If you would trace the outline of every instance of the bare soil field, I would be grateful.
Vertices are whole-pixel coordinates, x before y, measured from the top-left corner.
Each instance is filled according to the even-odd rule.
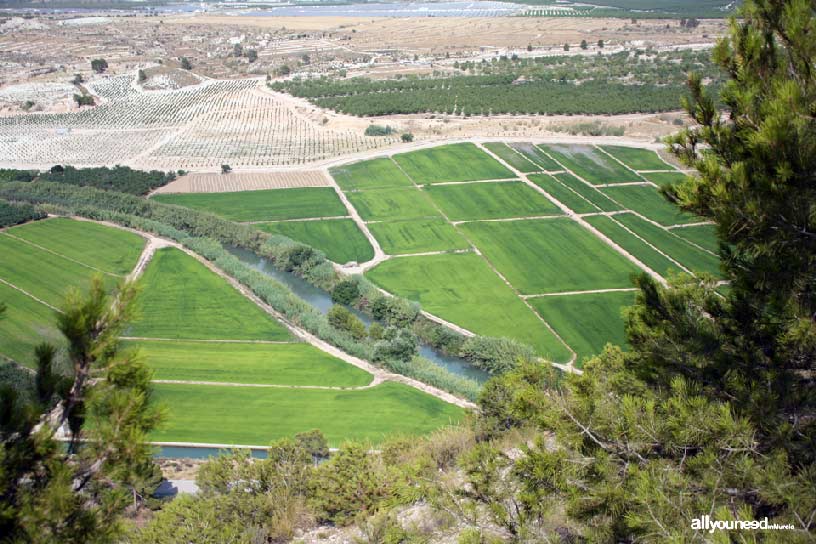
[[[237,172],[228,174],[212,173],[193,173],[182,176],[167,185],[156,190],[153,194],[231,192],[271,189],[332,186],[332,182],[324,171],[318,170],[297,170],[291,171],[256,172]]]

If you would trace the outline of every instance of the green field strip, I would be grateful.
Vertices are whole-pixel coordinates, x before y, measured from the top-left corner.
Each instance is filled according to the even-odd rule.
[[[688,176],[681,172],[654,172],[650,173],[645,173],[639,174],[644,178],[653,183],[659,186],[676,184],[685,180]]]
[[[416,184],[421,185],[441,182],[507,179],[516,177],[513,173],[492,157],[470,142],[460,144],[451,144],[394,155],[393,159],[412,180]]]
[[[612,186],[601,190],[605,195],[619,203],[622,207],[635,212],[664,226],[700,222],[700,218],[691,214],[684,212],[664,198],[653,186]]]
[[[623,319],[621,315],[622,309],[633,304],[635,297],[635,292],[607,292],[531,298],[527,300],[536,310],[555,330],[561,337],[577,354],[575,366],[581,368],[585,359],[601,352],[604,346],[608,343],[624,347],[627,345]]]
[[[412,186],[412,182],[392,160],[386,157],[369,160],[331,168],[330,173],[343,191],[377,188],[387,188]]]
[[[425,190],[448,218],[452,221],[462,221],[484,219],[494,219],[562,214],[561,210],[544,196],[521,181],[513,182],[479,183],[456,185],[429,186]]]
[[[620,211],[624,208],[610,199],[598,189],[581,181],[581,180],[568,173],[554,174],[554,176],[557,180],[583,197],[588,200],[604,212]]]
[[[636,266],[589,231],[571,219],[558,218],[546,220],[468,223],[459,226],[500,273],[522,294],[531,294],[631,287],[631,275],[639,271]]]
[[[426,193],[414,187],[402,189],[377,189],[345,193],[349,200],[364,220],[388,220],[430,217],[440,217],[439,213]]]
[[[304,343],[274,344],[230,343],[171,341],[151,341],[139,340],[124,342],[127,347],[138,347],[155,373],[153,377],[158,380],[181,380],[252,384],[266,384],[300,386],[359,387],[371,383],[373,375]]]
[[[663,161],[655,151],[641,148],[634,148],[622,146],[605,146],[597,146],[633,170],[674,170],[674,167]]]
[[[567,363],[571,356],[571,352],[500,278],[480,256],[470,253],[398,258],[386,261],[366,273],[368,278],[387,291],[420,303],[424,310],[476,333],[489,336],[513,338],[530,345],[542,356],[556,362]]]
[[[717,233],[716,226],[712,224],[687,226],[671,229],[672,233],[680,237],[701,247],[701,248],[716,254],[719,252],[719,241]]]
[[[351,391],[255,388],[172,384],[153,384],[154,401],[167,407],[167,419],[159,429],[150,435],[150,440],[158,441],[259,445],[313,429],[321,430],[331,446],[338,446],[348,440],[367,440],[375,444],[394,434],[421,435],[463,420],[464,414],[462,409],[403,384],[387,382],[370,389]]]
[[[590,224],[638,260],[663,277],[667,277],[669,272],[676,273],[684,272],[677,264],[626,229],[612,218],[605,216],[596,216],[583,218]]]
[[[368,228],[379,243],[385,253],[391,255],[401,255],[435,251],[462,250],[467,249],[471,246],[456,230],[452,225],[441,218],[395,221],[368,224]]]
[[[137,263],[146,243],[144,238],[131,232],[87,221],[78,221],[65,218],[52,218],[7,229],[8,233],[90,267],[121,276],[129,274]]]
[[[485,148],[497,155],[515,169],[523,173],[529,173],[543,170],[538,165],[528,160],[526,156],[516,151],[506,144],[502,142],[492,142],[483,144]]]
[[[719,258],[696,247],[671,232],[646,221],[632,214],[622,214],[614,218],[628,228],[693,272],[707,272],[717,277],[721,276]]]
[[[576,175],[593,185],[600,185],[642,181],[638,175],[592,146],[586,145],[548,145],[540,147],[559,163]]]
[[[159,202],[187,207],[212,213],[233,221],[264,221],[342,216],[347,215],[347,210],[332,187],[310,187],[306,188],[295,188],[219,193],[158,194],[150,198]]]
[[[339,264],[344,264],[350,261],[365,262],[373,258],[374,251],[366,237],[352,219],[333,219],[329,220],[289,221],[255,224],[256,228],[274,234],[279,234],[323,251],[327,258]]]
[[[12,359],[20,364],[31,368],[35,367],[34,347],[41,342],[48,342],[58,347],[62,347],[65,343],[64,338],[56,327],[56,312],[21,292],[0,282],[0,302],[5,303],[7,308],[3,316],[0,320],[0,354]]]
[[[163,248],[157,250],[140,280],[143,289],[136,302],[137,316],[126,332],[127,336],[157,338],[260,340],[289,340],[290,335],[287,329],[235,289],[225,280],[208,269],[194,258],[175,248]]]
[[[552,176],[545,174],[535,174],[528,176],[528,179],[574,212],[580,214],[600,212],[600,208],[587,199]]]
[[[523,155],[532,162],[537,165],[538,169],[542,171],[555,171],[563,169],[558,164],[549,157],[538,147],[530,143],[508,143],[510,147]]]

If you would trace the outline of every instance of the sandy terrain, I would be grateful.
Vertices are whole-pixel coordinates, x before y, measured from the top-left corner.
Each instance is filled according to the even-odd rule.
[[[332,182],[328,178],[326,172],[319,170],[300,170],[298,171],[261,172],[249,172],[231,173],[226,175],[219,173],[193,173],[182,176],[167,185],[156,190],[152,194],[183,193],[205,193],[287,188],[331,186]]]

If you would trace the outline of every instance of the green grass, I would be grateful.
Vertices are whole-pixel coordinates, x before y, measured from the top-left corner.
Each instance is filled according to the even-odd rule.
[[[329,172],[343,190],[352,190],[378,188],[389,188],[403,186],[411,186],[412,182],[390,158],[380,158],[332,168]]]
[[[145,244],[145,239],[131,232],[86,221],[78,221],[65,218],[54,218],[23,225],[9,229],[9,233],[60,254],[107,272],[120,275],[127,275],[137,263]]]
[[[571,220],[564,218],[506,222],[468,223],[460,226],[482,252],[516,289],[525,294],[548,293],[613,288],[631,287],[631,275],[638,270],[634,265],[590,232]]]
[[[489,267],[480,256],[470,253],[398,258],[384,262],[367,273],[368,277],[379,286],[393,293],[418,302],[428,311],[476,333],[489,336],[513,338],[533,346],[539,354],[555,361],[566,362],[570,357],[569,351],[497,275]]]
[[[416,184],[458,181],[466,181],[513,178],[514,174],[500,163],[471,143],[445,145],[396,155],[393,158]]]
[[[544,153],[541,148],[529,143],[510,143],[509,145],[524,155],[530,160],[535,163],[540,171],[555,171],[563,169],[559,165]]]
[[[669,259],[635,236],[627,231],[612,218],[604,216],[585,217],[585,220],[648,267],[665,277],[670,272],[682,272],[682,270]]]
[[[456,185],[429,186],[426,190],[433,200],[448,217],[451,221],[538,216],[543,215],[561,215],[561,210],[544,196],[522,182],[499,182],[495,183],[475,183]]]
[[[692,242],[705,249],[714,253],[719,253],[719,240],[717,234],[715,225],[699,225],[694,226],[672,229],[673,233],[686,240]]]
[[[468,243],[456,230],[451,224],[441,218],[408,220],[390,222],[374,223],[367,225],[386,253],[393,255],[462,249],[466,249],[470,247]]]
[[[638,213],[665,226],[698,222],[700,218],[682,211],[676,206],[669,202],[652,186],[624,186],[620,187],[610,187],[602,189],[603,193],[620,204],[625,208]]]
[[[549,146],[540,146],[568,169],[591,184],[596,185],[641,181],[639,176],[592,146],[584,145],[551,145]]]
[[[641,174],[642,177],[660,186],[665,185],[671,185],[682,182],[686,179],[687,175],[681,172],[657,172],[655,173],[647,173]]]
[[[154,385],[154,398],[169,409],[164,426],[151,435],[151,440],[229,444],[265,445],[274,440],[313,429],[321,429],[331,446],[338,446],[347,439],[368,440],[376,444],[391,434],[421,435],[462,420],[464,415],[461,409],[403,384],[388,382],[370,389],[358,391],[307,390],[161,384]]]
[[[289,221],[257,224],[256,228],[275,234],[280,234],[323,251],[330,260],[342,264],[352,261],[363,262],[370,260],[374,255],[374,249],[352,219],[335,219],[316,221]]]
[[[155,201],[187,207],[212,213],[234,221],[260,221],[343,216],[349,214],[333,188],[329,187],[311,187],[220,193],[159,194],[152,197]]]
[[[563,173],[554,175],[555,178],[569,188],[578,193],[591,202],[603,211],[617,211],[623,208],[611,200],[597,189],[588,185],[575,177],[568,173]]]
[[[381,189],[352,192],[347,193],[348,198],[364,220],[388,220],[427,217],[438,217],[439,213],[434,207],[427,194],[415,188],[405,189]]]
[[[645,221],[631,214],[616,215],[616,219],[679,262],[693,272],[706,272],[720,277],[719,258],[703,251],[693,246],[683,239],[666,230]]]
[[[674,168],[663,161],[655,151],[647,149],[626,147],[622,146],[599,146],[605,151],[634,170],[667,170]]]
[[[273,344],[194,342],[176,341],[132,341],[124,343],[130,347],[139,347],[149,365],[155,372],[154,378],[162,380],[186,380],[234,383],[345,387],[368,385],[373,378],[370,374],[305,343]]]
[[[553,197],[568,207],[573,211],[579,214],[588,213],[596,213],[601,211],[597,206],[571,189],[555,178],[546,174],[536,174],[528,176],[531,181],[540,187]]]
[[[634,292],[610,292],[604,293],[558,296],[550,296],[528,299],[531,304],[539,313],[573,349],[577,353],[576,365],[580,368],[586,358],[600,353],[605,345],[609,343],[626,347],[626,339],[621,311],[623,307],[630,306],[634,301]]]
[[[506,144],[500,142],[484,143],[484,147],[494,153],[517,170],[523,173],[529,173],[541,170],[540,167],[529,160],[522,154],[518,153]]]
[[[5,280],[50,304],[59,307],[70,288],[75,287],[84,290],[88,288],[92,276],[99,273],[87,267],[35,247],[0,233],[0,278]],[[103,278],[106,286],[111,288],[117,283],[117,279],[105,274]]]
[[[190,256],[175,248],[165,248],[157,251],[141,279],[144,288],[137,302],[138,316],[127,332],[127,336],[188,339],[289,340],[289,334],[286,329],[252,302],[243,296],[223,279]]]
[[[48,342],[60,347],[65,344],[63,337],[56,327],[56,314],[53,310],[18,291],[0,282],[0,301],[7,306],[6,312],[0,320],[0,354],[12,359],[21,364],[33,368],[35,364],[33,353],[34,347],[41,342]]]

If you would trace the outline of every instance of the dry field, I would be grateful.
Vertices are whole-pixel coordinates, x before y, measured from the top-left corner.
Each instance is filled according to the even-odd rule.
[[[234,172],[226,175],[218,173],[193,173],[182,176],[167,185],[156,190],[153,194],[184,193],[210,193],[231,192],[255,190],[331,186],[332,183],[325,171],[317,170],[298,170],[294,171],[256,172]]]

